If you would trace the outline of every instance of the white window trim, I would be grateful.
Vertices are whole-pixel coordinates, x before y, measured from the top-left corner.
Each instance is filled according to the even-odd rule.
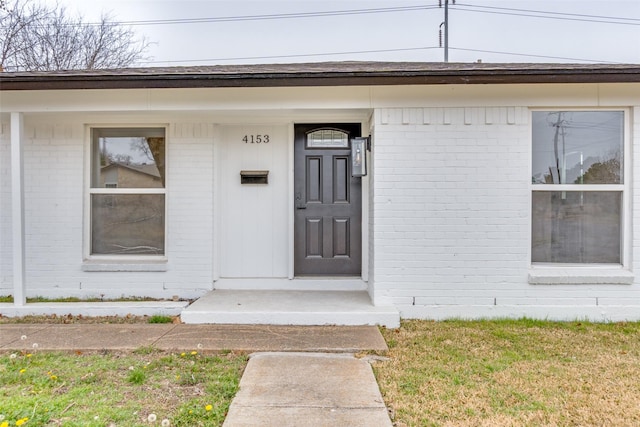
[[[583,284],[587,285],[600,284],[632,284],[634,280],[634,275],[631,271],[631,226],[632,208],[631,201],[632,159],[631,142],[632,138],[631,127],[632,111],[627,107],[599,108],[601,107],[583,108],[565,107],[530,108],[529,133],[530,142],[529,155],[529,177],[532,177],[533,133],[533,111],[622,111],[624,115],[623,132],[623,184],[580,184],[580,191],[622,191],[621,248],[621,263],[609,264],[559,263],[535,263],[530,261],[528,280],[530,284],[542,285],[549,284]],[[529,260],[531,260],[532,226],[532,192],[537,191],[576,191],[576,185],[566,184],[546,185],[542,184],[534,185],[529,178]]]
[[[142,124],[128,124],[85,124],[84,181],[83,261],[81,269],[88,272],[105,271],[112,272],[117,271],[142,272],[167,271],[168,251],[168,196],[169,180],[167,175],[164,188],[146,188],[140,189],[118,188],[91,188],[92,147],[93,143],[91,133],[92,129],[128,129],[163,128],[165,133],[165,171],[169,171],[169,128],[167,124],[146,123]],[[164,255],[91,255],[91,194],[164,194],[165,198],[164,202],[165,210]]]

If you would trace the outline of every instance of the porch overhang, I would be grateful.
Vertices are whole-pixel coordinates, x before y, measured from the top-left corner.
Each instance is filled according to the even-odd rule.
[[[356,62],[327,62],[323,63],[213,66],[153,68],[136,68],[105,70],[78,70],[35,72],[0,72],[0,90],[124,89],[230,87],[295,87],[413,85],[486,84],[579,83],[621,83],[640,82],[640,66],[633,64],[524,64],[453,63]]]

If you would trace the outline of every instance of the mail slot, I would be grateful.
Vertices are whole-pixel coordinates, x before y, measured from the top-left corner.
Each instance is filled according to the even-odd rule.
[[[268,184],[268,177],[269,171],[257,171],[240,171],[241,180],[241,184]]]

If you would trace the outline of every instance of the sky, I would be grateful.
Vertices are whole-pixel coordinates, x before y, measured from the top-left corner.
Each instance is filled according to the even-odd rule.
[[[86,22],[95,22],[102,13],[109,13],[113,20],[130,24],[135,32],[152,43],[147,53],[148,59],[139,66],[162,66],[344,61],[409,61],[440,62],[444,60],[444,48],[439,46],[439,31],[444,20],[444,7],[438,7],[439,0],[185,0],[57,0],[71,14],[81,13]],[[456,0],[449,0],[449,62],[502,62],[640,63],[640,0]],[[44,0],[55,5],[56,0]]]

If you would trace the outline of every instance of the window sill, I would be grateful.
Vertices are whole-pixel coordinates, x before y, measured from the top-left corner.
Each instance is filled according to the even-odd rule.
[[[547,285],[551,284],[562,285],[568,284],[587,285],[614,284],[620,285],[622,284],[626,285],[633,284],[635,275],[631,272],[622,268],[609,267],[533,267],[529,270],[528,283],[534,285]]]
[[[87,260],[82,265],[82,271],[89,272],[163,272],[167,271],[167,260],[153,261],[134,261],[108,260]]]

